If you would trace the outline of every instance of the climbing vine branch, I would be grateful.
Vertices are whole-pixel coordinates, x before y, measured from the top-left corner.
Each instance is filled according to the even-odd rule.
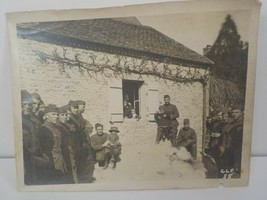
[[[77,53],[73,54],[68,53],[64,47],[60,54],[57,49],[56,49],[49,54],[44,52],[35,50],[34,52],[38,57],[41,62],[46,62],[51,61],[57,63],[59,68],[60,72],[65,73],[67,68],[77,68],[80,73],[86,73],[93,78],[97,78],[97,75],[100,74],[105,77],[109,78],[113,77],[118,78],[118,77],[123,78],[124,76],[133,74],[138,75],[141,80],[143,75],[156,77],[161,78],[165,80],[169,80],[178,83],[189,83],[198,82],[205,83],[209,79],[210,75],[209,70],[205,70],[196,68],[185,67],[167,64],[168,63],[162,63],[150,60],[146,58],[138,59],[139,58],[128,57],[117,55],[112,56],[102,53],[102,55],[98,55],[97,53],[93,52],[88,53],[86,59],[82,58],[81,54]],[[204,71],[204,73],[200,71]]]

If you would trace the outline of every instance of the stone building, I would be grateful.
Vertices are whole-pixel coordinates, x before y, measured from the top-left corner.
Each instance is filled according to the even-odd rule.
[[[198,149],[202,150],[202,139],[205,128],[204,123],[208,109],[208,90],[209,69],[213,63],[205,57],[193,51],[151,27],[142,25],[136,18],[123,18],[121,19],[97,19],[73,21],[30,23],[18,24],[17,29],[21,87],[30,91],[39,93],[46,104],[54,103],[60,106],[68,103],[69,99],[76,100],[81,99],[87,102],[85,117],[93,124],[98,122],[103,123],[107,132],[111,122],[117,125],[126,138],[128,134],[136,134],[140,137],[144,134],[156,134],[156,124],[154,120],[154,114],[162,103],[164,94],[170,94],[171,102],[176,105],[180,113],[179,121],[181,126],[184,118],[190,118],[192,127],[196,130],[198,137]],[[123,118],[123,98],[125,94],[129,96],[136,113],[140,116],[140,120]]]

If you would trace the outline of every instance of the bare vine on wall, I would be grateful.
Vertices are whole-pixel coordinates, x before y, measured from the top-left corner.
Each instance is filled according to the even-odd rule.
[[[127,75],[134,74],[139,75],[139,78],[142,79],[142,75],[152,76],[160,78],[164,80],[169,80],[178,83],[190,83],[197,82],[206,83],[210,76],[210,74],[208,70],[201,74],[200,70],[194,67],[189,67],[185,69],[180,66],[176,66],[175,69],[171,68],[170,64],[157,62],[144,58],[140,59],[131,57],[127,57],[119,55],[115,55],[114,59],[110,60],[110,58],[107,54],[103,54],[99,61],[99,55],[96,53],[88,53],[86,60],[82,59],[80,54],[78,52],[73,56],[70,55],[65,48],[62,48],[62,52],[60,54],[56,48],[51,54],[44,52],[35,50],[34,52],[38,57],[41,62],[46,62],[51,61],[57,63],[59,67],[59,69],[62,73],[66,72],[66,68],[77,68],[80,73],[87,73],[89,77],[96,79],[100,75],[109,78],[113,77],[118,78],[118,77],[123,78]]]

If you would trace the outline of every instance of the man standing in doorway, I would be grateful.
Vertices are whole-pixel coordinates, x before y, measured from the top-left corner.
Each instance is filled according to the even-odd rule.
[[[165,114],[164,113],[163,117],[170,120],[170,135],[171,143],[173,147],[176,147],[176,141],[178,129],[179,122],[178,124],[177,118],[179,117],[179,113],[177,107],[174,105],[170,103],[170,96],[168,95],[164,95],[164,105],[161,106],[160,109],[164,110]]]

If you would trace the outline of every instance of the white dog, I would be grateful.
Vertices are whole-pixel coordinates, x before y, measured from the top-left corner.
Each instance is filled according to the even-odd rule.
[[[180,160],[189,162],[193,160],[194,160],[191,155],[190,152],[187,151],[185,147],[179,147],[177,148],[171,148],[169,153],[168,154],[169,158],[171,161],[176,160]]]

